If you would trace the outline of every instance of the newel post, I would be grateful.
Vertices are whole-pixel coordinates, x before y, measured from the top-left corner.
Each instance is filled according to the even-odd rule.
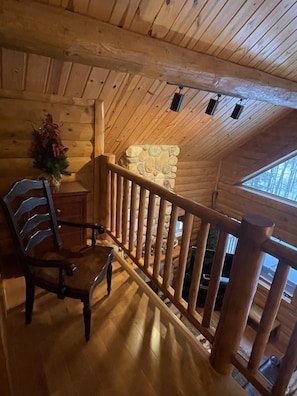
[[[95,202],[96,207],[98,215],[98,221],[97,219],[98,224],[104,225],[105,227],[109,227],[110,217],[110,203],[111,197],[110,195],[111,191],[110,184],[111,182],[109,172],[107,168],[107,163],[115,163],[115,156],[112,154],[105,154],[98,157],[99,177],[97,181],[98,185],[98,197]]]
[[[229,283],[227,287],[220,318],[216,332],[210,359],[212,365],[216,371],[224,375],[230,374],[233,367],[231,363],[231,358],[237,351],[243,334],[245,329],[249,311],[257,286],[261,265],[260,266],[263,253],[261,250],[261,244],[272,235],[274,225],[272,221],[264,217],[256,215],[245,215],[242,220],[240,233],[231,271]]]

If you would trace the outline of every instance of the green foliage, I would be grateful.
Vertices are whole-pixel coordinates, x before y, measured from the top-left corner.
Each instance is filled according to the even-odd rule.
[[[51,114],[48,114],[42,125],[38,130],[34,129],[33,138],[34,139],[31,150],[34,161],[34,166],[44,172],[54,176],[57,180],[61,179],[61,175],[69,175],[71,174],[67,169],[69,165],[66,154],[68,150],[62,143],[60,135],[59,127],[55,122],[54,124]]]

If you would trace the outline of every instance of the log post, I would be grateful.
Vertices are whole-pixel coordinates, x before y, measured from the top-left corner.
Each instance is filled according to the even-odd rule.
[[[93,221],[100,223],[102,220],[99,215],[100,207],[99,209],[100,195],[100,188],[99,184],[100,176],[100,157],[104,152],[104,102],[100,100],[96,100],[94,107],[95,116],[94,129],[94,148],[93,152],[94,160],[94,168],[93,191]]]
[[[99,164],[99,178],[98,182],[99,186],[98,193],[98,199],[95,203],[95,206],[98,212],[98,223],[103,225],[106,227],[110,227],[111,195],[110,197],[111,191],[111,179],[107,167],[107,163],[115,163],[115,156],[112,154],[105,154],[98,157],[99,161],[98,166]]]
[[[245,329],[251,304],[256,291],[261,267],[261,262],[263,254],[261,247],[262,243],[271,236],[274,226],[272,221],[264,217],[256,215],[245,215],[242,220],[237,246],[233,261],[229,282],[224,299],[220,318],[216,332],[210,359],[212,365],[217,372],[225,375],[230,374],[233,367],[231,363],[232,357],[237,351],[243,334]]]

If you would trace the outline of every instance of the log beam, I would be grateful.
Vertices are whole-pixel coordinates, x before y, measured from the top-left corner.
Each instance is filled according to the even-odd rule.
[[[62,9],[30,1],[2,0],[0,7],[0,45],[7,48],[29,52],[64,60],[120,71],[142,75],[150,78],[198,88],[208,91],[236,97],[253,99],[293,108],[297,108],[297,83],[268,74],[264,72],[236,64],[155,39],[143,36],[91,18]]]

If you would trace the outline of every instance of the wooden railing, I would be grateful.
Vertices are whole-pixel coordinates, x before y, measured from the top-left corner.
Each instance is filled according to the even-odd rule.
[[[220,374],[230,374],[234,366],[264,395],[283,395],[292,374],[297,365],[297,325],[295,325],[287,350],[282,360],[279,376],[274,384],[270,384],[260,373],[258,369],[275,320],[283,293],[289,269],[297,266],[297,252],[271,240],[274,224],[268,219],[254,215],[246,215],[239,223],[211,209],[184,198],[113,163],[112,157],[101,156],[101,194],[104,198],[101,203],[101,219],[107,227],[107,233],[125,253],[153,283],[176,307],[212,344],[210,359],[212,365]],[[246,326],[251,306],[258,282],[262,256],[264,252],[278,258],[279,262],[267,299],[249,360],[240,354],[239,348]],[[219,236],[203,313],[197,313],[196,304],[206,246],[210,226],[219,228]],[[213,314],[225,256],[228,234],[234,235],[238,240],[230,277],[217,326],[213,324]],[[189,295],[187,302],[182,296],[185,274],[189,256],[191,235],[194,221],[200,221],[200,227]],[[179,254],[174,282],[172,282],[172,263],[176,253],[175,241],[176,223],[180,213],[184,217],[182,236],[179,241]],[[164,228],[166,228],[166,252],[164,248]]]

